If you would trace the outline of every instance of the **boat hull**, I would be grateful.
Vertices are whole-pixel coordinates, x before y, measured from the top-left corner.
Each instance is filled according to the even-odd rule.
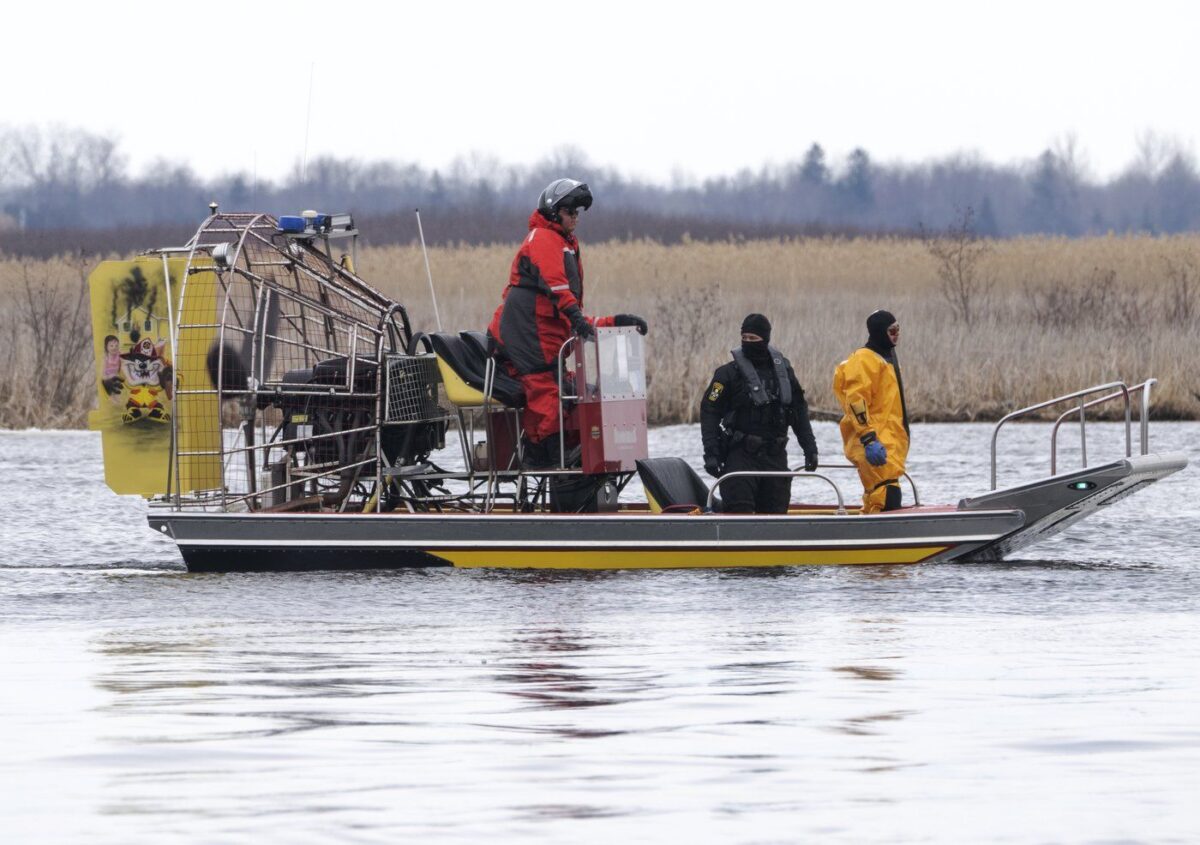
[[[996,561],[1060,533],[1081,520],[1186,467],[1189,461],[1184,453],[1165,453],[1135,456],[1046,478],[962,500],[958,506],[961,511],[1019,508],[1025,514],[1025,522],[1019,529],[971,553],[971,560]]]
[[[865,564],[906,564],[952,559],[971,553],[1020,528],[1024,520],[1019,510],[964,513],[952,510],[872,515],[804,515],[766,516],[617,514],[605,515],[401,514],[247,514],[172,512],[151,514],[150,525],[176,541],[190,571],[245,571],[438,567],[600,569],[752,567]]]
[[[1132,457],[961,500],[957,508],[913,508],[870,516],[803,510],[784,515],[660,514],[638,511],[590,515],[474,513],[233,513],[161,510],[150,513],[150,526],[175,540],[190,571],[261,571],[449,567],[470,568],[637,569],[913,564],[927,561],[995,561],[1053,535],[1089,515],[1187,466],[1187,456],[1174,453]]]

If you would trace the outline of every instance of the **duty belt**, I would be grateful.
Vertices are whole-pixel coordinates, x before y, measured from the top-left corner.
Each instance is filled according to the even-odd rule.
[[[731,442],[732,447],[740,446],[748,455],[754,455],[765,449],[769,455],[786,447],[788,439],[786,434],[778,437],[765,437],[753,434],[745,434],[741,432],[734,432]]]

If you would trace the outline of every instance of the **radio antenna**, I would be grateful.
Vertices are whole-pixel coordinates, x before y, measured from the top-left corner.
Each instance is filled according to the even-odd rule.
[[[427,276],[436,321],[439,333],[442,331],[442,325],[432,278],[426,245],[419,211],[419,207],[415,212]]]
[[[315,60],[310,64],[310,82],[308,91],[308,95],[306,115],[306,122],[302,160],[302,168],[301,175],[302,183],[306,183],[307,171],[307,156],[309,141],[309,136],[311,121],[311,115],[313,84],[315,73]]]

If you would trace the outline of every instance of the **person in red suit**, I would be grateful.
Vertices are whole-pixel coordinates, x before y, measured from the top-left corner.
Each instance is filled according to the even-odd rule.
[[[558,416],[557,356],[562,345],[573,333],[586,340],[593,336],[595,327],[634,326],[644,335],[648,328],[645,320],[635,315],[624,314],[589,318],[583,311],[584,275],[579,242],[574,233],[582,210],[590,208],[594,199],[586,183],[563,177],[548,184],[528,222],[529,231],[512,263],[509,281],[487,331],[512,373],[520,379],[527,399],[522,418],[527,465],[557,465],[561,435]]]

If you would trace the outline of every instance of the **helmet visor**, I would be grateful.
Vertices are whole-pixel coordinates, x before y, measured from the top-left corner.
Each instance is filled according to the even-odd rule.
[[[591,207],[593,200],[592,194],[586,184],[580,184],[574,188],[556,202],[554,206],[556,210],[587,209]]]

